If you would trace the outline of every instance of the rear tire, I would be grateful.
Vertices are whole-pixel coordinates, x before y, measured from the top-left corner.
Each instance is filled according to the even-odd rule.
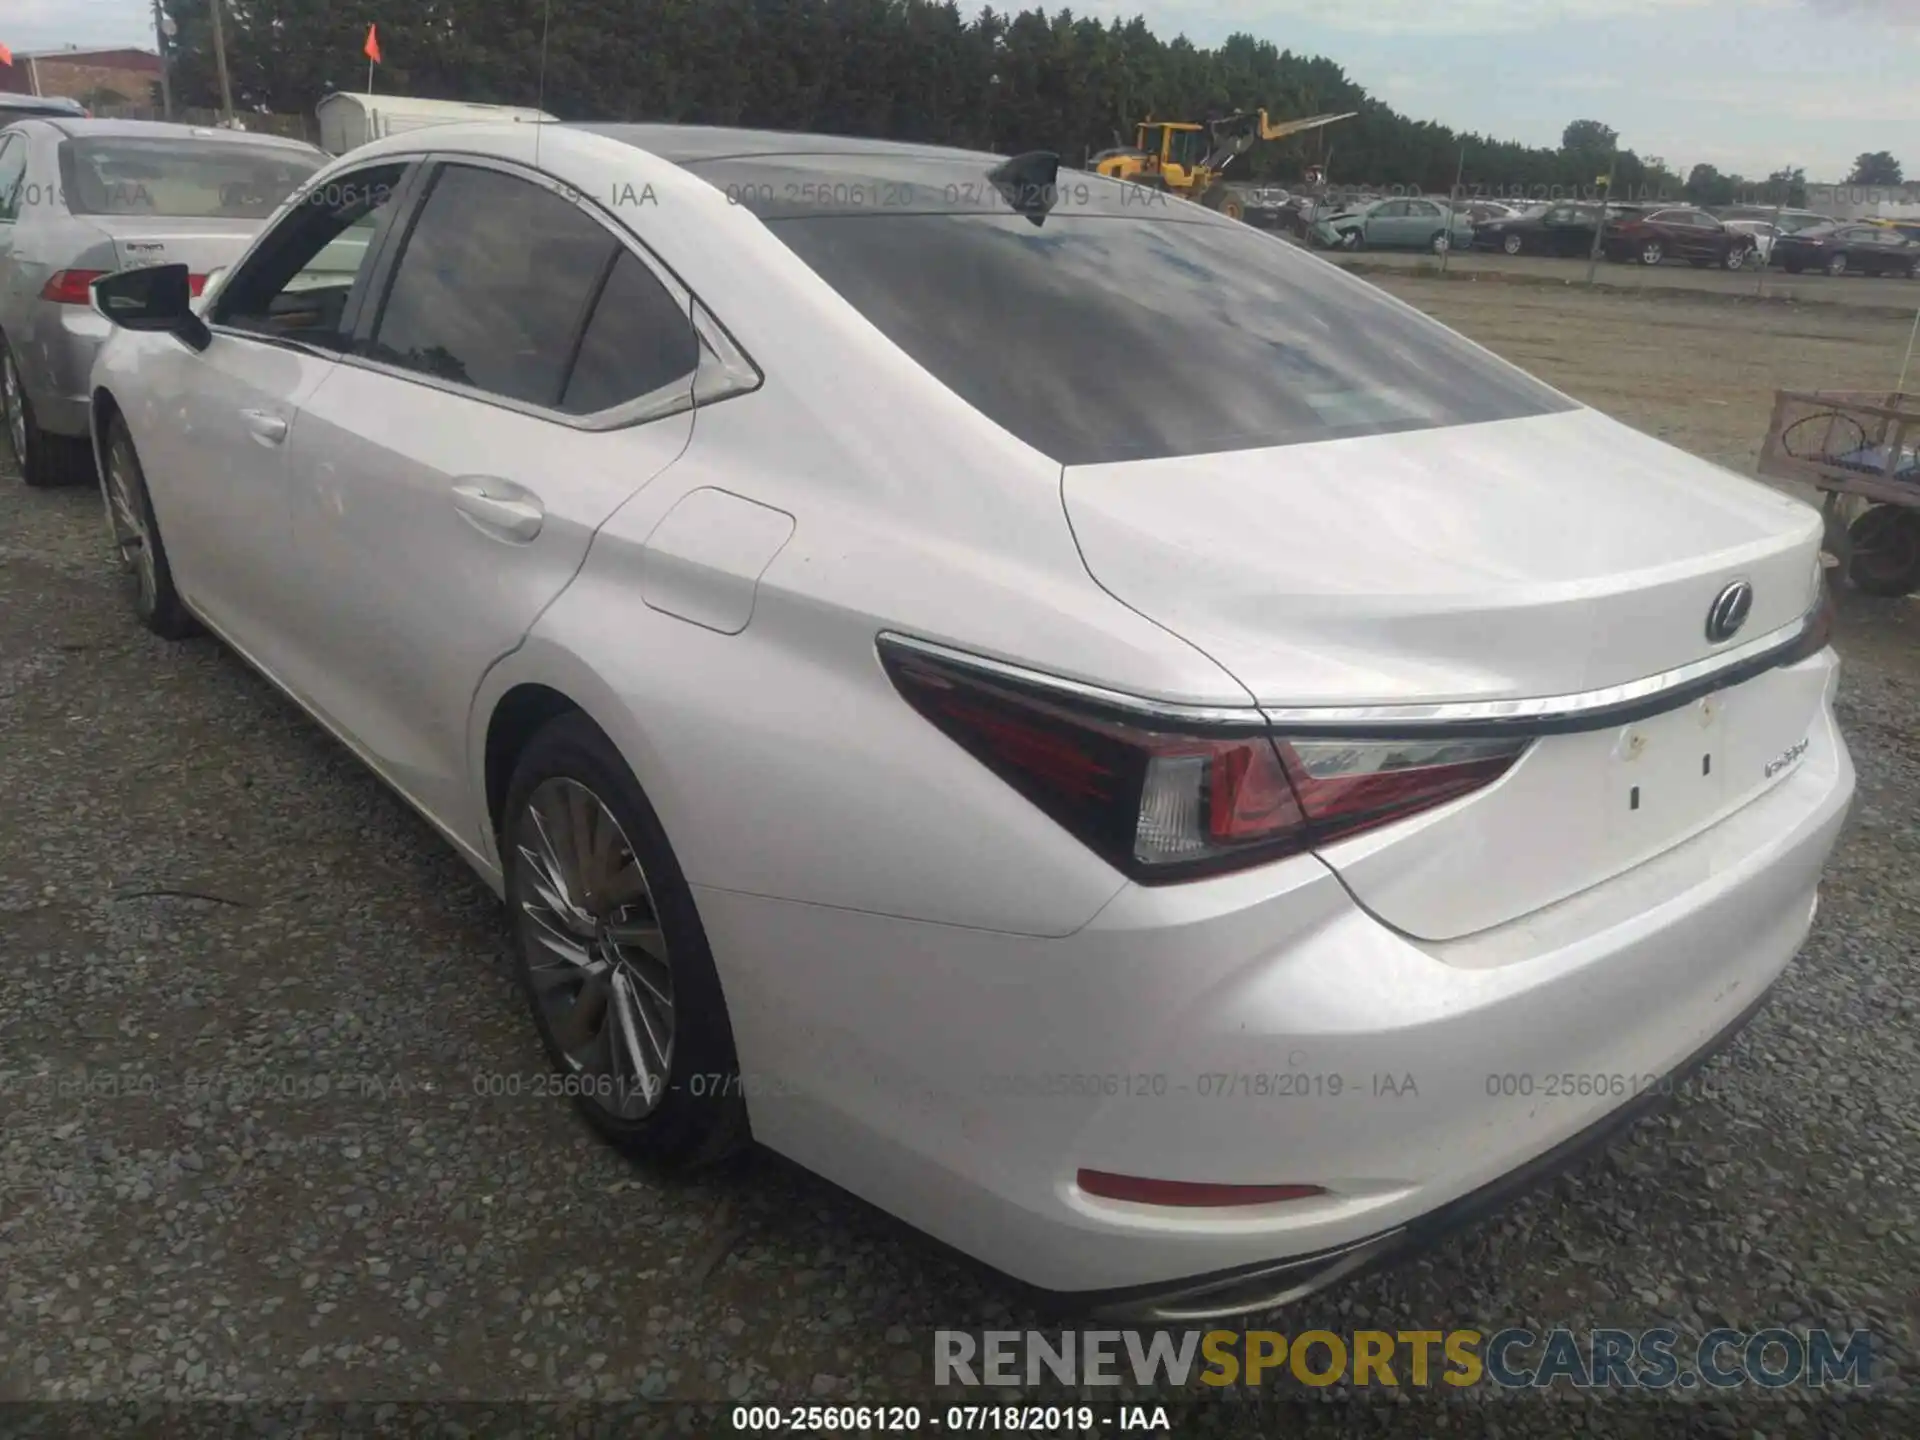
[[[10,346],[0,336],[0,422],[25,484],[32,488],[47,488],[83,480],[90,460],[79,443],[67,437],[50,434],[39,426]]]
[[[1750,256],[1755,253],[1752,247],[1730,247],[1725,253],[1721,261],[1724,268],[1730,271],[1739,271],[1747,267]]]
[[[1901,598],[1920,588],[1920,511],[1884,504],[1872,506],[1854,522],[1849,531],[1848,576],[1854,586],[1863,593],[1883,598]]]
[[[618,1148],[663,1168],[689,1169],[721,1160],[751,1140],[745,1097],[724,996],[694,900],[652,807],[616,748],[589,719],[575,711],[556,718],[536,733],[516,764],[502,814],[500,844],[520,981],[548,1059],[587,1122]],[[552,832],[557,825],[579,840],[580,850]]]
[[[199,625],[178,594],[137,453],[123,417],[115,413],[109,422],[105,447],[106,464],[100,482],[110,536],[120,560],[133,579],[133,606],[136,616],[147,629],[167,640],[183,640],[200,633]]]
[[[1509,234],[1502,239],[1501,246],[1503,252],[1510,256],[1518,256],[1524,251],[1524,238],[1518,234]]]
[[[1844,276],[1848,269],[1848,261],[1845,253],[1837,253],[1829,258],[1826,265],[1826,273],[1831,276],[1837,278]]]

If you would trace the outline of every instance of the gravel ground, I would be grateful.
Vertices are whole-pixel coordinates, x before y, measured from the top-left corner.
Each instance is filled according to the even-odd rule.
[[[505,929],[491,897],[440,841],[314,725],[210,640],[169,646],[135,627],[107,565],[97,497],[83,489],[34,494],[0,470],[0,953],[0,1399],[633,1401],[660,1424],[699,1434],[718,1422],[695,1405],[741,1400],[979,1400],[930,1386],[932,1330],[1058,1326],[1023,1291],[769,1154],[693,1181],[661,1183],[592,1140],[561,1101],[480,1091],[536,1083],[541,1057],[506,970]],[[1810,1326],[1876,1331],[1875,1397],[1843,1406],[1803,1391],[1691,1397],[1684,1414],[1702,1434],[1915,1433],[1897,1404],[1920,1311],[1915,939],[1920,933],[1920,606],[1846,597],[1839,644],[1847,663],[1843,716],[1862,782],[1812,939],[1769,1011],[1668,1110],[1551,1187],[1408,1266],[1318,1298],[1275,1323],[1301,1329]],[[1886,337],[1871,319],[1766,333],[1713,308],[1406,279],[1392,288],[1633,423],[1735,463],[1757,443],[1773,384],[1848,382],[1883,369]],[[1412,1406],[1333,1394],[1284,1418],[1306,1433],[1672,1434],[1681,1401],[1478,1398]],[[1186,1412],[1175,1433],[1249,1433],[1279,1422],[1218,1401]]]

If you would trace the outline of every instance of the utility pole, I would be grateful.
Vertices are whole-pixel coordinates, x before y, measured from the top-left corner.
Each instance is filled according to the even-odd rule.
[[[1780,224],[1791,185],[1792,166],[1783,168],[1779,195],[1772,222],[1773,236],[1768,245],[1776,244],[1780,233]],[[1770,261],[1770,255],[1759,265],[1755,291],[1756,296],[1763,295]],[[1904,385],[1905,368],[1903,364],[1902,381]],[[1910,341],[1909,358],[1912,351]]]
[[[1440,271],[1443,276],[1447,273],[1447,268],[1454,236],[1456,207],[1463,185],[1466,146],[1463,142],[1454,184],[1449,196],[1447,211],[1447,243],[1440,256]]]
[[[162,9],[162,0],[154,0],[153,7],[157,50],[160,60],[163,119],[170,122],[173,118],[173,107],[168,46],[168,28],[171,22]]]
[[[1590,252],[1586,284],[1590,287],[1594,284],[1603,246],[1608,215],[1608,209],[1617,168],[1618,153],[1617,146],[1611,158],[1603,194],[1600,198],[1599,208],[1595,223],[1595,233]]]
[[[234,118],[230,83],[223,35],[222,16],[223,0],[209,0],[212,19],[212,35],[221,94],[222,110],[224,122],[230,129]]]

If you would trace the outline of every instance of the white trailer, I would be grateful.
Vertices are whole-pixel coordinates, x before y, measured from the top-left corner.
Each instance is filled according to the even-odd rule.
[[[556,122],[556,117],[534,108],[335,91],[319,101],[315,109],[320,123],[321,148],[335,156],[376,139],[432,125],[469,121]]]

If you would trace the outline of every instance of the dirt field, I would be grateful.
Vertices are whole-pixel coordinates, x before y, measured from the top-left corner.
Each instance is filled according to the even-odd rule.
[[[435,836],[264,682],[208,640],[170,647],[135,628],[107,562],[97,497],[86,491],[30,493],[0,467],[0,1072],[0,1398],[628,1400],[695,1434],[714,1425],[682,1404],[887,1398],[935,1407],[984,1397],[931,1389],[932,1331],[1053,1325],[1023,1292],[769,1155],[691,1182],[660,1183],[592,1141],[560,1101],[482,1084],[538,1071],[536,1042],[503,970],[505,931],[493,901]],[[1769,1012],[1666,1113],[1547,1190],[1403,1268],[1319,1297],[1276,1322],[1283,1328],[1714,1327],[1872,1328],[1875,1395],[1899,1396],[1920,1304],[1920,1067],[1914,1040],[1920,933],[1920,605],[1846,596],[1842,616],[1846,725],[1862,791],[1832,870],[1814,937]],[[1827,307],[1764,307],[1393,276],[1388,288],[1622,420],[1740,470],[1752,463],[1776,386],[1891,386],[1907,336],[1901,321]],[[1817,1405],[1823,1433],[1897,1433],[1898,1418],[1800,1391],[1679,1394],[1581,1405],[1578,1419],[1547,1398],[1499,1406],[1507,1434],[1672,1434],[1683,1402],[1701,1434],[1798,1434]],[[1287,1433],[1473,1433],[1477,1406],[1396,1407],[1371,1393],[1292,1416]],[[1253,1434],[1246,1412],[1218,1403],[1188,1412],[1174,1433]]]
[[[1748,474],[1753,470],[1776,389],[1894,389],[1913,321],[1838,305],[1766,303],[1736,304],[1653,291],[1642,295],[1459,278],[1431,279],[1377,273],[1369,278],[1566,391],[1627,423]],[[1910,289],[1920,303],[1920,283]]]

